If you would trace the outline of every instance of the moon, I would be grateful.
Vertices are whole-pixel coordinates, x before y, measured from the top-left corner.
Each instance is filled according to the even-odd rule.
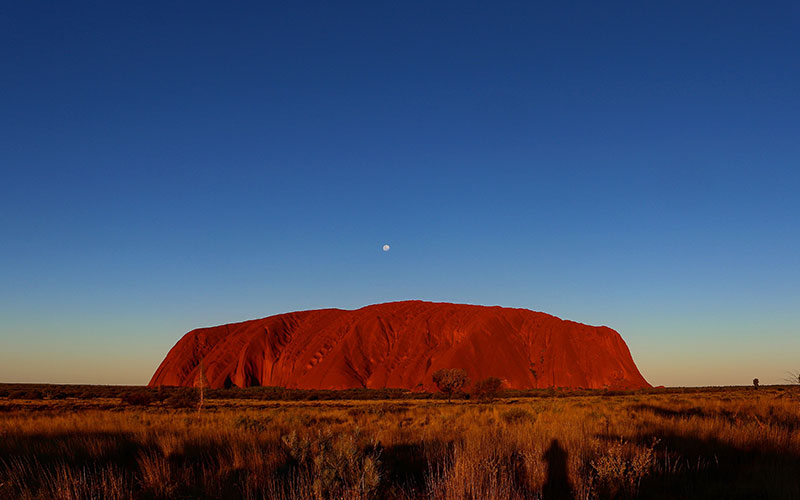
[[[390,245],[386,244],[385,243],[382,247],[382,249],[384,252],[388,252],[390,249]]]

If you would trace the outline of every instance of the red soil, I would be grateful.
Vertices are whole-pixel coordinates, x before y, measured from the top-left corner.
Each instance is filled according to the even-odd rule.
[[[149,385],[192,386],[199,375],[201,359],[209,387],[241,386],[276,386],[311,389],[376,388],[398,388],[433,390],[432,374],[440,368],[463,368],[473,381],[492,376],[501,377],[508,388],[570,387],[575,388],[641,388],[650,387],[638,370],[625,343],[618,333],[610,328],[589,326],[531,310],[415,301],[407,301],[368,306],[354,311],[331,309],[295,312],[244,322],[194,330],[186,334],[170,351],[155,373]]]

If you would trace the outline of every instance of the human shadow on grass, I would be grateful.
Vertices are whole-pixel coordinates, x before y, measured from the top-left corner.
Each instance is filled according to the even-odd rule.
[[[572,489],[569,480],[567,464],[568,454],[557,439],[553,439],[548,449],[544,454],[543,457],[547,464],[547,478],[542,490],[542,496],[543,500],[567,500],[572,498]]]
[[[386,472],[386,476],[383,482],[384,486],[393,485],[400,485],[417,490],[424,488],[426,475],[431,467],[426,458],[425,449],[422,444],[398,444],[385,447],[381,451],[381,461]]]

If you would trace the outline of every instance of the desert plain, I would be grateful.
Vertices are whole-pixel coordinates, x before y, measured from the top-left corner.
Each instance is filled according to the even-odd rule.
[[[458,393],[449,402],[443,394],[390,390],[315,391],[261,387],[214,389],[28,385],[0,385],[0,498],[17,499],[401,499],[542,499],[683,498],[800,499],[800,386],[641,389],[633,391],[544,389],[500,391],[489,395]]]

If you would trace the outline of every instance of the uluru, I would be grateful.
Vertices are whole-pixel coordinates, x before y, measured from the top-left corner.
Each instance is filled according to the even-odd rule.
[[[197,329],[185,334],[169,352],[151,379],[149,386],[193,386],[201,371],[211,388],[265,386],[307,389],[400,388],[415,390],[435,390],[431,374],[442,368],[462,368],[474,380],[490,377],[501,377],[505,387],[518,389],[556,387],[633,389],[650,387],[637,368],[626,344],[617,332],[605,326],[591,326],[524,309],[416,301],[405,301],[371,305],[356,310],[326,309],[292,312],[244,322]]]

